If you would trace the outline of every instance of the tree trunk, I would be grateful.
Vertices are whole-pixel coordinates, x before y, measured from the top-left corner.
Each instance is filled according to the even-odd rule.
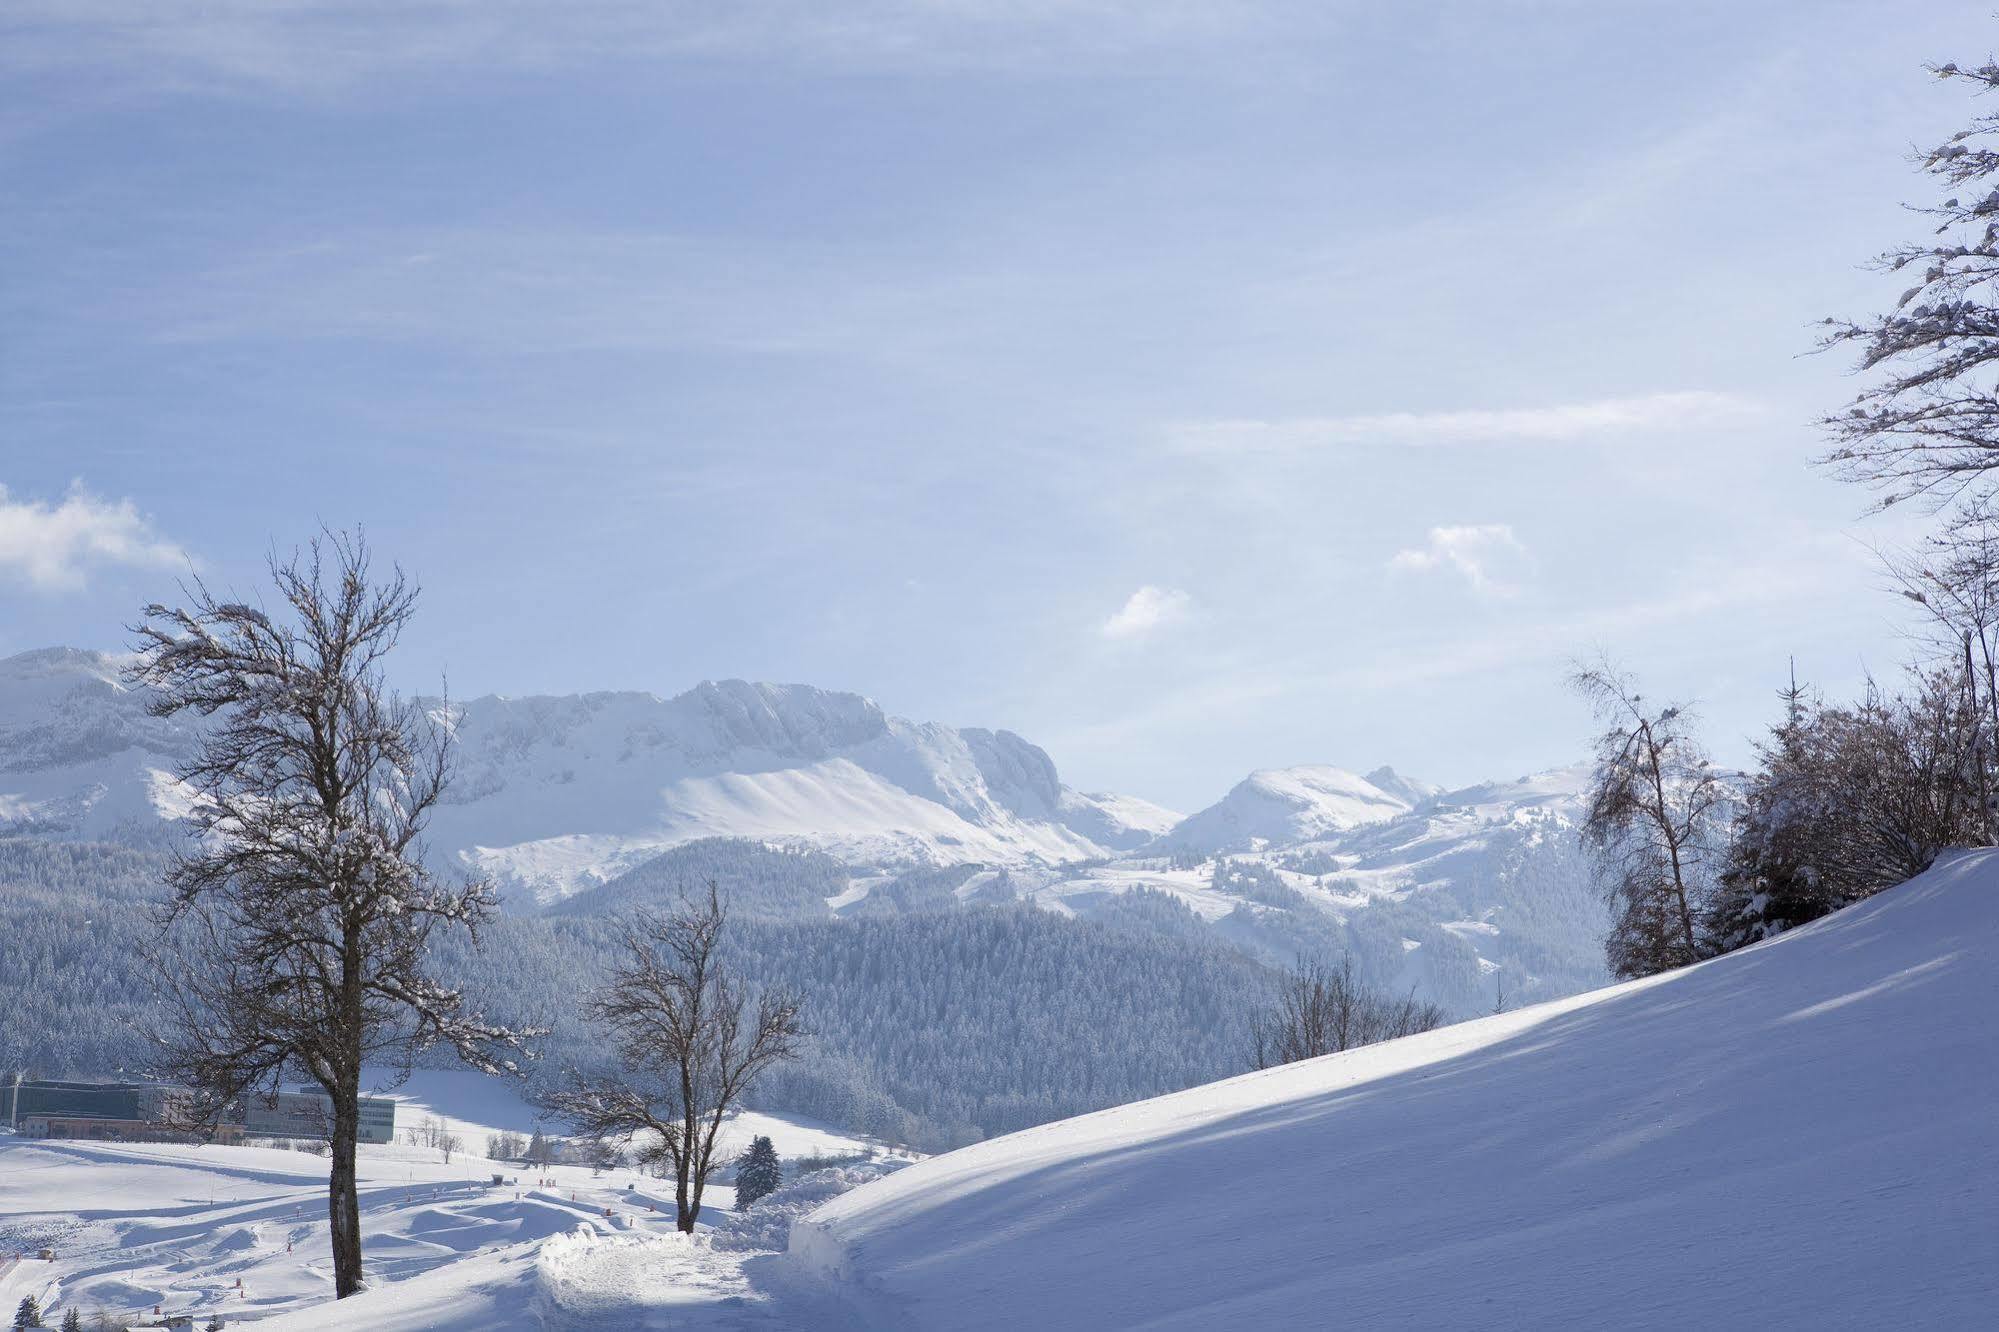
[[[329,1193],[329,1212],[336,1298],[344,1298],[361,1290],[363,1278],[356,1175],[356,1146],[358,1138],[358,1087],[351,1089],[344,1088],[334,1095]]]
[[[690,1181],[689,1158],[685,1152],[676,1163],[676,1227],[681,1232],[692,1232],[695,1226],[695,1212],[690,1195]]]

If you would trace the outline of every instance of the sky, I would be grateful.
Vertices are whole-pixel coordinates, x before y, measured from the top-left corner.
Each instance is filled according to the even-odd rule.
[[[216,587],[255,595],[263,562],[326,526],[357,526],[425,587],[397,679],[463,696],[630,688],[670,695],[708,677],[797,681],[868,694],[897,716],[1014,730],[1047,748],[1069,783],[1197,809],[1253,768],[1318,761],[1459,785],[1580,759],[1594,724],[1562,679],[1572,658],[1608,651],[1659,696],[1697,701],[1717,757],[1745,763],[1790,670],[1838,695],[1907,657],[1906,623],[1876,555],[1922,531],[1921,513],[1866,516],[1869,495],[1814,471],[1818,419],[1859,387],[1845,354],[1812,355],[1818,319],[1882,310],[1899,293],[1868,257],[1923,233],[1903,204],[1932,201],[1909,158],[1981,109],[1922,66],[1985,57],[1999,35],[1988,0],[1411,0],[1411,4],[1121,0],[818,0],[356,3],[13,0],[0,33],[0,654],[58,643],[119,649],[140,609],[194,570]]]

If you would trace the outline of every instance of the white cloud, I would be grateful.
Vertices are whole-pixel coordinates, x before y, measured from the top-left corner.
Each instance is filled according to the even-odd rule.
[[[187,552],[158,535],[129,499],[110,501],[92,495],[78,483],[57,504],[12,498],[4,486],[0,486],[0,576],[46,592],[82,587],[88,568],[110,565],[168,567],[187,563]]]
[[[1390,569],[1422,571],[1450,568],[1463,576],[1474,590],[1485,595],[1510,596],[1518,589],[1495,578],[1492,566],[1525,554],[1525,548],[1508,524],[1445,526],[1431,528],[1426,546],[1400,550],[1389,560]]]
[[[1121,609],[1104,622],[1100,631],[1104,638],[1120,640],[1141,638],[1187,619],[1193,601],[1185,591],[1146,584],[1135,591]]]
[[[1666,429],[1722,425],[1747,419],[1757,410],[1751,401],[1735,395],[1705,391],[1682,391],[1528,408],[1473,409],[1273,420],[1241,419],[1190,423],[1174,428],[1171,435],[1178,449],[1194,453],[1291,452],[1351,445],[1421,446],[1526,442],[1567,442],[1605,436]]]

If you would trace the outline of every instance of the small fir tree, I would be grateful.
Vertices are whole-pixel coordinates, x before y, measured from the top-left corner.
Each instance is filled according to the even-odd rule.
[[[26,1295],[22,1299],[17,1309],[13,1324],[14,1329],[36,1329],[45,1328],[39,1303],[33,1295]]]
[[[759,1199],[775,1191],[782,1182],[780,1162],[772,1141],[768,1136],[759,1135],[737,1160],[736,1189],[736,1206],[738,1210],[747,1209]]]

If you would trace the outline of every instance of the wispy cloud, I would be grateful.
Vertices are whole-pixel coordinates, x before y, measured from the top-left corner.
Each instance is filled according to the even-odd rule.
[[[83,586],[89,569],[104,566],[170,567],[188,562],[185,550],[157,534],[129,499],[113,501],[95,497],[77,484],[57,503],[15,499],[0,485],[0,576],[44,592],[70,590]]]
[[[1129,640],[1142,638],[1185,620],[1191,611],[1192,598],[1182,590],[1146,585],[1137,589],[1120,609],[1102,624],[1100,632],[1103,637],[1114,640]]]
[[[1292,452],[1357,445],[1422,446],[1543,442],[1559,443],[1670,429],[1725,425],[1748,419],[1756,410],[1754,402],[1736,395],[1707,391],[1681,391],[1525,408],[1471,409],[1283,419],[1231,419],[1181,424],[1170,431],[1175,447],[1193,453]]]
[[[436,70],[548,70],[610,59],[784,59],[834,67],[871,69],[1073,67],[1074,62],[1199,55],[1219,44],[1282,31],[1283,22],[1326,25],[1310,7],[1279,6],[1275,12],[1257,0],[843,0],[735,0],[722,6],[675,0],[573,0],[554,10],[530,0],[401,0],[397,3],[353,3],[340,0],[212,0],[197,7],[143,0],[22,0],[10,17],[0,63],[18,68],[109,68],[167,86],[226,86],[271,93],[332,91],[389,75]]]
[[[1399,551],[1389,560],[1390,569],[1418,571],[1449,569],[1461,574],[1475,592],[1488,596],[1510,596],[1518,588],[1495,577],[1493,565],[1525,555],[1525,548],[1509,525],[1501,524],[1439,526],[1430,529],[1426,545]]]

